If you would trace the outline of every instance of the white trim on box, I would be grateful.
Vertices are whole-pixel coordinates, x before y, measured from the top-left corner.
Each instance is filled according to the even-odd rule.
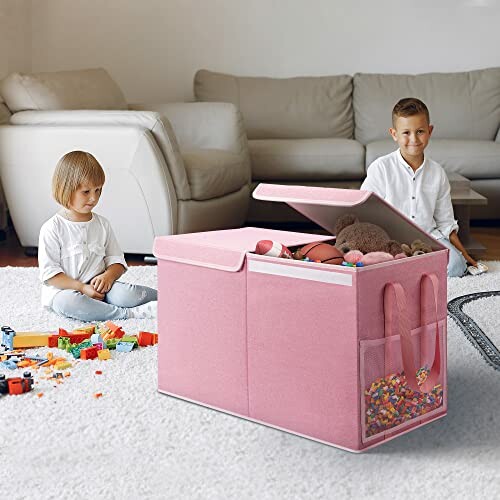
[[[321,282],[346,286],[352,286],[352,275],[349,273],[332,272],[288,265],[282,265],[254,260],[248,260],[248,271],[260,273],[294,278]]]

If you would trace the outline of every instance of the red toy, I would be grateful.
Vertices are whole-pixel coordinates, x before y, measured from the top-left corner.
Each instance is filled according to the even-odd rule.
[[[138,344],[143,347],[153,345],[158,343],[158,335],[159,334],[142,331],[140,331],[138,335]]]
[[[269,240],[260,240],[257,244],[255,249],[255,253],[261,255],[291,259],[293,258],[291,251],[287,247],[280,243],[275,241]]]
[[[84,360],[88,360],[97,358],[98,356],[98,349],[95,347],[90,347],[82,349],[81,348],[80,355],[80,359]]]

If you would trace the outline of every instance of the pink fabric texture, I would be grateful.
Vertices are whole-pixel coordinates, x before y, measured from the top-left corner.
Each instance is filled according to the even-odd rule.
[[[159,331],[158,386],[160,391],[203,404],[353,451],[362,451],[446,414],[446,278],[447,250],[439,250],[423,255],[357,268],[289,260],[252,253],[258,240],[274,240],[291,247],[320,240],[317,235],[252,228],[156,238],[155,254],[158,258],[159,301],[158,324]],[[419,414],[392,427],[386,425],[374,433],[365,393],[374,381],[390,373],[408,371],[408,383],[411,390],[432,391],[437,383],[442,389],[442,402],[427,414]],[[426,364],[430,371],[424,386],[419,386],[413,373]],[[366,193],[341,197],[341,202],[362,203]]]

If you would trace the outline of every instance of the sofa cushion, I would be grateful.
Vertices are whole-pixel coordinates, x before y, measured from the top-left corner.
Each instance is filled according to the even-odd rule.
[[[14,112],[25,110],[97,109],[128,109],[123,93],[107,72],[101,68],[81,70],[29,74],[13,73],[2,81],[0,92],[10,110]]]
[[[364,163],[364,148],[359,142],[348,139],[269,139],[265,140],[249,140],[249,146],[252,168],[252,180],[273,181],[318,181],[347,179],[351,180],[363,178],[365,174]]]
[[[432,139],[426,150],[426,155],[439,163],[449,172],[456,172],[470,179],[500,178],[500,144],[493,141],[459,140],[446,140]],[[397,148],[397,144],[391,139],[382,141],[378,141],[371,143],[366,146],[366,165],[367,167],[377,158],[393,151]]]
[[[391,124],[391,115],[393,107],[398,100],[405,97],[416,97],[422,99],[429,109],[431,121],[435,126],[433,138],[446,139],[494,140],[500,121],[500,67],[459,73],[432,73],[416,75],[374,74],[355,74],[354,79],[353,100],[355,124],[355,138],[364,144],[384,139]]]
[[[246,174],[246,170],[241,168],[241,159],[240,155],[220,150],[212,150],[205,149],[201,150],[182,151],[182,155],[191,191],[191,198],[199,201],[206,200],[222,196],[237,191],[247,183],[248,179]]]
[[[200,70],[195,74],[194,87],[196,99],[202,101],[230,102],[239,107],[243,115],[248,139],[280,139],[337,137],[349,139],[353,137],[352,84],[352,77],[347,75],[316,77],[276,78],[254,77],[241,77],[204,70]]]

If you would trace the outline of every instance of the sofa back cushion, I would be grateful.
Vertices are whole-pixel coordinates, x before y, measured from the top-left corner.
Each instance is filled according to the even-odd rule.
[[[350,139],[353,135],[352,87],[352,77],[346,75],[319,77],[300,77],[283,79],[260,77],[241,77],[201,70],[195,74],[194,89],[196,100],[203,101],[230,102],[239,107],[244,119],[248,139],[283,139],[306,138],[324,138],[333,137]]]
[[[500,67],[488,69],[457,73],[432,73],[416,75],[376,74],[355,74],[354,79],[353,99],[355,128],[355,138],[364,144],[388,138],[388,129],[391,125],[391,115],[393,107],[398,100],[405,97],[416,97],[424,101],[429,109],[431,122],[435,126],[433,137],[443,139],[459,139],[494,140],[500,123]]]
[[[80,70],[29,74],[12,73],[2,81],[0,92],[12,113],[27,110],[46,110],[97,109],[128,109],[123,93],[105,69],[100,68]]]

